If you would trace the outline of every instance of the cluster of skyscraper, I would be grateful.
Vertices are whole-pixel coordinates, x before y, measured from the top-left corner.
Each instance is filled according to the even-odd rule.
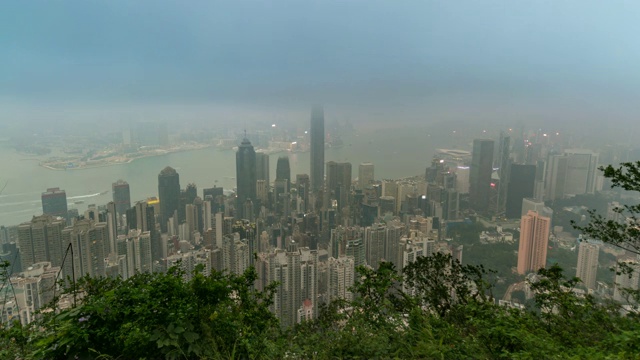
[[[200,197],[195,183],[181,189],[179,172],[168,166],[158,174],[158,197],[131,204],[129,186],[123,179],[113,183],[113,201],[105,206],[92,206],[82,215],[67,210],[66,192],[55,187],[42,194],[43,215],[18,226],[19,269],[32,272],[27,277],[48,283],[53,273],[61,272],[62,276],[120,276],[127,278],[139,272],[163,271],[172,266],[183,267],[187,279],[200,264],[205,274],[224,270],[239,274],[254,265],[260,276],[255,286],[260,289],[275,280],[280,284],[272,309],[285,327],[317,316],[319,305],[337,298],[352,299],[350,287],[354,282],[356,266],[378,267],[382,261],[391,261],[400,269],[420,256],[427,256],[437,251],[451,253],[461,261],[463,249],[445,241],[449,230],[469,218],[520,219],[517,272],[525,275],[545,266],[553,213],[545,204],[565,197],[594,192],[602,187],[602,180],[595,174],[599,155],[587,150],[560,149],[546,137],[521,138],[512,143],[510,136],[502,132],[497,142],[489,139],[474,139],[472,151],[439,149],[422,177],[376,181],[372,162],[359,164],[357,181],[352,178],[352,163],[325,160],[324,110],[315,106],[310,114],[310,174],[297,174],[293,180],[288,156],[278,157],[275,178],[271,181],[268,155],[256,151],[245,133],[236,152],[236,190],[225,193],[221,187],[204,188]],[[579,247],[578,274],[589,288],[594,288],[598,254],[598,246],[584,241]],[[42,302],[24,301],[29,311],[20,318],[29,319]],[[4,313],[15,310],[7,305]]]

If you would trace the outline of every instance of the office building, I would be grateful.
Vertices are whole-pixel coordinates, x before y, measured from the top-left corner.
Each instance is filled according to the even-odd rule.
[[[338,163],[334,161],[330,161],[326,163],[326,191],[329,198],[337,200],[339,209],[341,209],[348,204],[349,196],[351,188],[352,168],[351,163],[346,162],[344,163]]]
[[[396,212],[396,201],[395,197],[391,196],[381,196],[379,199],[378,204],[379,210],[377,215],[382,217],[389,213],[391,214],[395,214]]]
[[[566,177],[564,189],[564,194],[568,195],[593,194],[596,189],[596,179],[599,155],[589,150],[579,149],[568,149],[563,152],[567,158],[567,164]]]
[[[184,240],[191,241],[195,240],[194,234],[197,230],[198,226],[197,207],[193,204],[187,204],[185,207],[186,216],[186,220],[185,224],[186,228],[186,236],[181,238]]]
[[[363,266],[367,264],[366,259],[366,247],[361,235],[359,236],[361,237],[348,239],[347,238],[345,248],[345,255],[353,258],[356,269],[359,266]]]
[[[160,204],[160,214],[159,218],[161,230],[165,234],[168,230],[168,220],[178,212],[180,201],[181,192],[180,189],[179,175],[176,170],[168,166],[160,172],[158,179],[158,192]]]
[[[374,165],[371,163],[361,163],[359,166],[359,170],[358,185],[359,189],[364,189],[371,186],[374,181]]]
[[[335,189],[335,197],[338,202],[339,209],[343,209],[350,201],[352,178],[352,165],[348,161],[343,163],[337,163],[337,189]]]
[[[326,164],[326,178],[325,180],[327,191],[334,192],[338,185],[338,163],[334,161],[328,161]]]
[[[215,186],[212,188],[207,188],[203,189],[203,200],[207,200],[209,196],[211,200],[212,212],[214,214],[218,212],[224,211],[224,195],[223,188]]]
[[[256,152],[256,180],[264,180],[268,187],[270,184],[270,170],[269,155],[261,152]]]
[[[267,205],[268,203],[269,191],[269,187],[266,181],[267,180],[257,180],[256,185],[256,197],[262,206],[263,205]]]
[[[546,193],[545,200],[551,200],[551,201],[564,198],[565,192],[565,187],[567,172],[567,165],[568,157],[565,155],[551,155],[549,158],[545,174],[545,191]]]
[[[545,180],[546,162],[543,160],[538,160],[536,166],[536,175],[534,185],[534,198],[540,201],[544,200],[545,192]]]
[[[570,196],[594,193],[598,187],[597,180],[597,170],[599,155],[589,150],[577,149],[568,149],[561,155],[552,155],[549,159],[546,174],[546,200],[555,200]]]
[[[252,145],[245,133],[245,137],[239,146],[236,155],[236,170],[237,188],[236,217],[243,219],[252,219],[254,216],[254,209],[246,207],[246,205],[256,199],[256,154]]]
[[[151,231],[155,231],[155,218],[154,207],[150,205],[145,201],[139,201],[134,205],[136,219],[135,226],[131,227],[139,230],[143,232]]]
[[[486,212],[489,208],[489,202],[493,169],[492,165],[493,161],[494,141],[483,139],[475,139],[473,143],[472,161],[470,168],[470,177],[469,200],[471,208],[479,212]]]
[[[181,205],[193,204],[196,198],[198,197],[197,192],[197,185],[194,183],[189,183],[186,188],[185,191],[184,201],[186,201]]]
[[[60,217],[68,219],[68,212],[66,192],[57,187],[55,188],[48,188],[47,191],[42,193],[41,197],[43,214],[48,215]]]
[[[300,207],[303,213],[307,211],[307,210],[311,208],[309,204],[310,194],[310,179],[309,175],[305,174],[296,174],[296,183],[297,195],[302,203]]]
[[[526,215],[522,216],[520,226],[520,234],[517,269],[518,273],[523,275],[529,272],[535,272],[546,266],[547,250],[551,224],[551,219],[540,215],[530,210]]]
[[[385,261],[386,235],[387,235],[386,228],[383,224],[377,223],[369,227],[365,228],[364,237],[366,256],[366,261],[367,265],[371,266],[374,270],[378,269],[380,262]]]
[[[322,107],[317,106],[312,109],[310,124],[310,179],[312,192],[318,192],[324,185],[324,162],[325,152],[324,112]]]
[[[289,239],[286,250],[276,250],[269,255],[269,282],[277,281],[278,285],[271,309],[279,319],[284,328],[295,325],[300,320],[299,310],[308,299],[312,319],[317,316],[318,276],[318,251],[305,248],[297,249],[297,245]]]
[[[276,175],[276,180],[287,180],[288,183],[291,183],[291,174],[289,158],[288,156],[282,156],[277,159]]]
[[[177,265],[184,273],[182,278],[189,282],[193,277],[194,272],[199,265],[201,268],[200,273],[205,276],[209,276],[211,273],[212,264],[211,251],[203,249],[195,251],[191,250],[183,253],[174,254],[168,257],[166,261],[166,267],[169,268]]]
[[[330,257],[328,261],[328,300],[331,301],[341,299],[348,301],[353,300],[353,294],[350,290],[354,284],[355,276],[355,267],[353,258],[345,256],[341,256],[337,258]]]
[[[534,194],[535,179],[536,173],[536,165],[526,165],[512,164],[510,172],[510,181],[508,185],[506,204],[506,217],[512,219],[516,219],[521,217],[522,203],[523,199],[528,198],[532,198]]]
[[[536,212],[541,215],[553,219],[553,210],[545,205],[545,202],[530,198],[526,198],[522,200],[521,216],[525,216],[530,210]]]
[[[621,260],[619,263],[624,263],[625,267],[632,270],[632,272],[628,273],[618,264],[616,268],[616,275],[614,285],[613,299],[624,304],[629,303],[635,303],[634,299],[627,290],[636,290],[640,289],[640,257]]]
[[[131,207],[130,192],[129,184],[123,180],[119,180],[116,182],[112,183],[112,190],[113,202],[115,203],[116,209],[117,214],[121,216],[126,214],[126,210]]]
[[[117,240],[118,262],[120,274],[124,280],[138,273],[149,273],[153,271],[153,267],[151,243],[151,233],[145,232],[135,229],[130,231],[127,235],[120,235]]]
[[[289,183],[287,179],[276,179],[274,183],[274,189],[273,193],[274,207],[273,207],[278,215],[287,215],[289,212]]]
[[[579,244],[576,277],[580,278],[587,289],[595,289],[596,283],[596,279],[598,267],[599,247],[595,244],[588,243],[587,241],[583,241]]]
[[[21,264],[25,269],[33,264],[43,262],[51,262],[52,266],[61,266],[63,260],[66,247],[62,240],[62,232],[66,225],[66,221],[60,218],[47,215],[40,215],[42,216],[33,217],[31,221],[23,223],[18,226],[18,242],[20,249]],[[20,269],[15,270],[20,271]]]
[[[251,258],[253,256],[247,239],[242,239],[239,233],[232,233],[234,234],[223,235],[222,244],[222,255],[224,267],[227,271],[233,274],[240,275],[250,266]]]
[[[97,222],[87,219],[82,219],[75,222],[73,226],[65,228],[62,232],[62,242],[66,248],[70,243],[73,248],[73,255],[76,279],[87,275],[93,277],[104,277],[106,273],[105,270],[105,259],[109,255],[104,253],[105,245],[109,241],[108,234],[108,224],[103,222]],[[64,276],[71,276],[73,268],[71,262],[67,260],[62,267]]]
[[[425,251],[426,247],[424,242],[419,241],[423,238],[402,237],[397,244],[398,248],[398,258],[395,264],[398,271],[400,271],[410,264],[416,261],[418,257],[425,256]]]
[[[117,237],[119,233],[119,226],[118,222],[119,216],[118,216],[115,203],[112,201],[107,204],[106,220],[108,231],[108,248],[105,243],[105,254],[116,254],[116,243]],[[122,215],[126,215],[126,213]]]
[[[460,206],[459,208],[460,201],[460,197],[458,192],[454,189],[443,190],[442,214],[443,219],[447,221],[454,221],[460,219]]]
[[[496,206],[497,214],[505,214],[508,198],[508,191],[511,181],[510,176],[512,173],[510,167],[511,167],[510,152],[510,137],[503,132],[501,132],[498,144],[498,150],[494,166],[498,168],[498,173],[500,180],[500,186],[498,190],[497,202]]]
[[[4,298],[4,302],[0,302],[0,326],[5,324],[5,329],[12,326],[14,321],[18,321],[25,326],[38,318],[38,311],[47,307],[54,298],[56,285],[56,278],[60,269],[59,267],[53,267],[50,262],[41,262],[30,265],[28,269],[18,274],[13,274],[10,280],[11,284],[3,290],[9,291],[10,286],[13,290],[13,296]]]
[[[342,163],[338,163],[337,174],[337,185],[343,187],[347,190],[350,190],[352,182],[352,164],[348,162],[344,162]]]

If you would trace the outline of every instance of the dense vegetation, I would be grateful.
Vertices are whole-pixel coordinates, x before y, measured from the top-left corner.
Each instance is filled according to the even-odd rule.
[[[391,263],[383,263],[377,271],[361,267],[353,289],[357,296],[354,301],[336,301],[322,308],[318,320],[303,323],[295,328],[283,330],[269,310],[274,288],[259,293],[251,287],[257,275],[253,269],[240,276],[218,273],[206,277],[198,272],[187,283],[178,269],[163,273],[137,275],[127,280],[113,279],[84,279],[78,284],[84,296],[77,306],[55,314],[43,314],[40,320],[27,327],[17,324],[0,332],[0,356],[7,359],[20,358],[49,359],[56,358],[132,358],[217,359],[240,358],[406,358],[479,359],[516,358],[521,359],[562,358],[636,358],[640,352],[640,320],[634,315],[623,316],[614,304],[600,304],[590,297],[579,297],[570,291],[577,283],[577,279],[565,279],[557,266],[540,270],[540,280],[530,285],[535,294],[535,305],[525,311],[494,306],[487,278],[488,272],[480,266],[462,265],[448,255],[436,254],[411,263],[400,275]]]

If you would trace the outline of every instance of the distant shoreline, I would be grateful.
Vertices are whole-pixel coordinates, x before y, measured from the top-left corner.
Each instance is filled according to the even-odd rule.
[[[96,168],[104,167],[121,165],[130,163],[137,159],[149,157],[160,156],[158,155],[151,155],[137,158],[129,159],[126,161],[120,162],[108,163],[96,165],[89,165],[80,167],[62,168],[56,168],[39,162],[39,166],[43,167],[49,170],[57,171],[78,170],[86,170]]]
[[[71,167],[59,168],[48,165],[42,162],[38,165],[49,170],[57,171],[80,170],[85,170],[97,168],[127,164],[134,162],[136,160],[146,158],[161,156],[176,153],[192,151],[202,150],[215,146],[213,145],[207,145],[200,147],[196,148],[184,149],[180,149],[169,151],[159,154],[148,154],[132,158],[128,158],[126,161],[122,161],[107,163],[87,165],[75,167]]]

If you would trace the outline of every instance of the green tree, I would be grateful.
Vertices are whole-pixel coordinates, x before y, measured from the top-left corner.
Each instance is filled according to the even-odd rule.
[[[0,321],[0,358],[10,358],[11,356],[24,355],[28,336],[25,331],[19,320],[15,320],[9,324],[5,324]],[[2,299],[0,303],[3,311],[11,285],[9,284],[11,272],[10,271],[10,263],[7,261],[0,261],[0,299]]]
[[[580,278],[574,277],[568,279],[564,277],[562,268],[556,264],[548,268],[542,268],[538,271],[536,280],[529,282],[540,317],[549,332],[564,345],[590,345],[602,340],[608,334],[616,329],[615,321],[618,317],[619,308],[615,306],[600,306],[591,295],[575,292],[576,287],[580,282]]]
[[[34,334],[35,358],[95,357],[164,358],[198,359],[203,358],[269,358],[278,356],[274,343],[280,334],[277,320],[268,309],[275,289],[272,284],[264,293],[254,290],[253,285],[257,275],[253,268],[240,275],[236,275],[216,272],[206,277],[198,271],[194,272],[192,281],[183,281],[183,272],[174,267],[166,273],[138,274],[126,280],[105,278],[98,279],[84,278],[79,281],[82,297],[77,306],[45,318],[36,326],[41,330]]]
[[[623,205],[614,210],[626,221],[618,221],[605,218],[594,210],[589,211],[591,220],[587,225],[582,227],[578,226],[579,230],[593,238],[599,239],[607,243],[618,247],[634,254],[640,255],[640,228],[638,224],[640,212],[640,204],[635,205]],[[627,191],[640,192],[640,161],[634,163],[630,162],[624,163],[616,169],[612,166],[602,167],[599,169],[604,172],[604,177],[610,179],[612,184],[612,188],[621,188]]]
[[[640,255],[640,204],[634,205],[623,205],[613,210],[620,215],[620,220],[605,218],[594,210],[589,210],[590,221],[587,225],[581,226],[574,224],[575,227],[591,238],[601,240],[606,243],[620,248],[631,254]],[[599,168],[603,173],[605,178],[610,179],[613,188],[620,188],[626,191],[640,193],[640,161],[622,163],[619,167],[609,166]],[[634,269],[626,262],[622,261],[618,263],[618,273],[627,275],[631,277]],[[640,303],[640,293],[639,289],[629,288],[625,290],[636,303]]]
[[[438,252],[426,257],[419,257],[404,268],[404,284],[413,294],[418,306],[429,308],[441,317],[445,317],[455,304],[466,304],[472,301],[485,301],[492,300],[491,286],[486,280],[488,273],[483,266],[463,265],[449,254]]]

